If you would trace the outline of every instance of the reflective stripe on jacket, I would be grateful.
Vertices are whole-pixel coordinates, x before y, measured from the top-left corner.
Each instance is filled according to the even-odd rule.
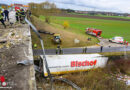
[[[19,16],[19,12],[16,12],[16,16]]]
[[[3,19],[3,13],[4,12],[0,11],[0,19]]]
[[[20,12],[21,16],[25,16],[25,12],[23,11]]]

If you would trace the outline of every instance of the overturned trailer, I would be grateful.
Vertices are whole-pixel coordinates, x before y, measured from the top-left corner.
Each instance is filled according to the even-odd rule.
[[[68,73],[75,72],[86,71],[90,69],[94,69],[99,67],[103,68],[107,64],[108,58],[103,56],[99,54],[77,54],[73,55],[46,55],[46,59],[48,64],[48,68],[49,68],[51,74],[57,74],[55,75]],[[41,54],[41,58],[43,61],[43,70],[44,76],[48,76],[46,67],[45,66],[44,60],[42,55]]]

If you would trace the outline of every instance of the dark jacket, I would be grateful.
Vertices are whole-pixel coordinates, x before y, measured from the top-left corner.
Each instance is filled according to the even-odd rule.
[[[4,10],[4,14],[7,16],[9,13],[9,11],[8,10]]]
[[[21,16],[25,16],[25,11],[22,9],[20,12]]]

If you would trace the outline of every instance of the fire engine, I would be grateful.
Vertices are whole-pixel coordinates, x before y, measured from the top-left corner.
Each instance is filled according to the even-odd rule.
[[[97,37],[101,37],[102,31],[102,30],[91,28],[87,28],[86,31],[86,33]]]
[[[21,4],[14,4],[15,10],[16,12],[16,10],[20,10],[21,6],[22,7],[24,6]]]

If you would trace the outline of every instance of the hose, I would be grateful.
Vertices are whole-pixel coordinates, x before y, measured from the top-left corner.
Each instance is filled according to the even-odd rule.
[[[81,88],[76,85],[76,84],[71,81],[64,78],[59,78],[57,79],[55,78],[52,80],[56,81],[56,80],[65,82],[66,83],[70,85],[77,90],[81,90]]]

